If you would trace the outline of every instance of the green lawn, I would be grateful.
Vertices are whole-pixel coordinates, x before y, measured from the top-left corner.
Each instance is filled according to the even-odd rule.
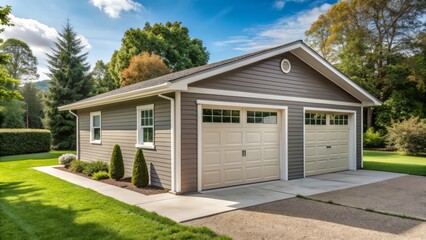
[[[416,175],[426,176],[426,157],[406,156],[398,153],[392,152],[372,151],[364,150],[364,169],[369,170],[375,170],[392,172],[403,173],[409,174]]]
[[[222,239],[227,237],[218,236],[209,229],[184,226],[176,223],[171,220],[143,210],[137,207],[128,205],[97,193],[91,190],[80,187],[32,169],[37,166],[56,165],[58,156],[65,152],[53,151],[49,153],[45,153],[0,157],[0,239],[95,239],[207,239]]]

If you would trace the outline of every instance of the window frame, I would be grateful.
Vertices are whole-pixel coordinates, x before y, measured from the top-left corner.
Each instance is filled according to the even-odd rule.
[[[137,127],[136,142],[135,147],[139,148],[154,149],[155,147],[155,111],[154,104],[147,104],[149,105],[145,105],[137,106]],[[152,110],[152,125],[142,126],[141,125],[141,111],[145,111],[146,110]],[[152,134],[153,134],[152,138],[152,142],[145,142],[143,141],[144,129],[147,128],[152,128]]]
[[[90,112],[90,143],[93,144],[101,144],[102,142],[102,116],[101,111],[98,111],[94,112]],[[94,137],[94,129],[95,129],[98,128],[100,129],[100,136],[99,140],[95,140]],[[99,116],[99,127],[94,127],[93,124],[94,124],[93,117],[96,117],[94,116]]]
[[[202,114],[202,120],[203,124],[241,124],[242,118],[242,110],[240,109],[230,108],[208,107],[204,107],[203,106],[201,116]],[[229,115],[228,116],[224,115],[224,111],[230,111]],[[210,110],[211,114],[206,115],[204,111],[207,111]],[[223,121],[224,118],[229,118],[229,122]],[[205,119],[207,118],[210,117],[212,121],[206,121]],[[220,114],[214,114],[215,111],[220,111]],[[220,118],[220,123],[219,121],[215,121],[216,118]],[[233,114],[235,113],[233,112],[238,112],[238,116]],[[238,117],[238,122],[234,121],[234,119],[237,119]]]
[[[256,110],[255,110],[246,110],[246,120],[245,118],[246,124],[254,124],[271,125],[277,125],[278,123],[278,115],[279,115],[277,111]],[[271,117],[271,116],[275,117],[275,122],[273,123],[269,123],[264,121],[265,119],[265,117]],[[249,112],[253,112],[254,115],[253,116],[249,116]],[[263,121],[259,122],[256,122],[256,119],[260,119]],[[249,119],[253,119],[253,122],[249,122]],[[269,116],[264,116],[265,113],[269,114]],[[257,113],[260,113],[261,116],[257,116]]]
[[[305,112],[304,117],[304,125],[313,126],[324,126],[328,125],[327,120],[328,118],[327,113],[315,112]],[[309,118],[307,118],[307,116],[309,113]],[[324,118],[320,117],[323,116]],[[318,123],[319,120],[319,125]]]

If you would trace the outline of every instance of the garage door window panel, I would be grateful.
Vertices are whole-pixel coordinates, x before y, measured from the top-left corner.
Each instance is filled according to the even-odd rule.
[[[254,111],[247,111],[247,123],[267,124],[277,124],[277,112],[272,112]]]
[[[326,114],[314,113],[305,113],[305,124],[308,125],[326,125]]]
[[[216,109],[204,108],[203,111],[203,122],[206,123],[240,123],[240,111],[238,110],[220,109]]]
[[[331,114],[330,117],[330,125],[348,125],[348,115],[339,115]]]

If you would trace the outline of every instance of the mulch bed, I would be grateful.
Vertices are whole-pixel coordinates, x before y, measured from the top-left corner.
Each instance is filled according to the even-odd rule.
[[[144,188],[138,188],[133,185],[132,185],[130,176],[129,177],[118,180],[108,179],[96,180],[107,184],[108,184],[127,189],[136,192],[146,195],[152,195],[156,194],[165,193],[169,191],[168,189],[152,186],[142,187]],[[81,176],[87,178],[92,179],[91,177],[86,175],[82,173],[78,173],[71,171],[68,169],[64,167],[57,167],[57,169],[61,170]]]

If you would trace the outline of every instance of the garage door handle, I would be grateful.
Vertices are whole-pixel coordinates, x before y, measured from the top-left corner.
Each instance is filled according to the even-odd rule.
[[[326,148],[331,148],[331,146],[326,146]]]
[[[243,157],[246,156],[246,150],[242,150],[242,155]]]

